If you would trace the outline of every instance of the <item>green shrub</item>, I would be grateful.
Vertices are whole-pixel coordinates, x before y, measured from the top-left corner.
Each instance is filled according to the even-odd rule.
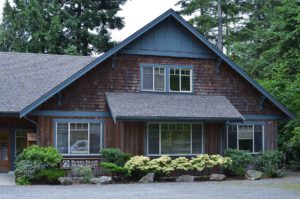
[[[274,177],[272,178],[278,177],[282,177],[284,176],[284,172],[281,169],[283,168],[284,158],[284,157],[283,153],[277,150],[270,150],[272,151],[267,151],[262,154],[262,155],[257,157],[255,162],[256,166],[257,169],[263,172],[269,177]]]
[[[85,166],[81,165],[81,166],[76,167],[74,170],[76,174],[80,177],[80,183],[89,183],[91,178],[93,177],[93,172],[91,167],[89,166]]]
[[[185,157],[179,157],[175,159],[173,159],[171,164],[174,169],[174,170],[185,171],[192,170],[193,168],[192,164],[191,164],[190,160]]]
[[[194,169],[199,170],[197,171],[202,171],[205,169],[207,169],[212,168],[217,166],[224,167],[228,167],[231,165],[232,161],[229,157],[223,157],[219,155],[214,155],[202,154],[204,155],[199,155],[194,158],[191,159],[191,163]]]
[[[56,149],[52,147],[42,147],[35,145],[23,150],[23,152],[18,155],[15,162],[16,167],[15,171],[16,181],[19,184],[23,184],[23,182],[27,183],[28,182],[30,183],[35,176],[36,174],[45,169],[50,169],[57,168],[57,167],[60,162],[62,158],[62,157]]]
[[[128,171],[128,174],[134,178],[134,179],[138,179],[142,177],[147,174],[147,173],[152,172],[150,164],[150,159],[149,157],[141,156],[133,156],[128,160],[124,166]]]
[[[129,175],[128,174],[128,170],[125,168],[117,165],[113,163],[107,162],[101,162],[100,165],[100,167],[102,167],[106,173],[111,174],[114,178],[115,176],[119,179],[121,179],[121,177]]]
[[[30,180],[26,177],[24,176],[20,176],[22,177],[18,177],[16,180],[16,184],[19,185],[30,185],[31,184]]]
[[[236,170],[241,170],[241,168],[247,168],[247,167],[252,161],[252,155],[247,152],[242,150],[232,149],[228,149],[224,151],[224,156],[227,157],[231,158],[232,162],[232,164],[225,170],[229,171],[230,174],[235,174],[239,171]]]
[[[244,167],[240,167],[236,170],[235,170],[234,174],[237,176],[242,177],[244,177],[246,173],[246,169]]]
[[[127,161],[131,158],[131,154],[122,152],[120,149],[116,148],[105,148],[100,151],[101,159],[104,162],[109,162],[117,165],[123,167]]]
[[[60,169],[54,168],[56,169],[47,169],[40,171],[35,175],[34,180],[42,182],[51,183],[49,184],[58,183],[58,178],[60,177],[64,177],[66,172]]]

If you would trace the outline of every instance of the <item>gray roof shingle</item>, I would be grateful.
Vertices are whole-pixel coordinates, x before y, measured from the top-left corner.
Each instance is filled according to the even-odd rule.
[[[245,119],[238,111],[225,96],[202,96],[179,94],[167,94],[145,93],[119,93],[107,92],[106,94],[107,102],[114,120],[157,120],[155,119],[164,120],[203,120],[220,120],[218,121],[235,120],[237,121]]]
[[[0,100],[0,112],[19,112],[57,86],[91,62],[96,59],[96,57],[80,56],[57,55],[45,54],[1,52],[0,52],[0,91],[1,95]]]

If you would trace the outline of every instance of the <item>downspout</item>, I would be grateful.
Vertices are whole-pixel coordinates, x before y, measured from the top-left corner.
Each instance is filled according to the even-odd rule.
[[[28,120],[28,121],[36,126],[36,142],[37,146],[39,143],[38,134],[39,136],[38,129],[38,123],[35,121],[31,119],[26,116],[23,117],[27,120]]]

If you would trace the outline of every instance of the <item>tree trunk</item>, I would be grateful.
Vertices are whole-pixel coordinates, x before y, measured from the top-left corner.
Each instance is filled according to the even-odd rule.
[[[218,0],[217,6],[218,8],[218,29],[217,44],[218,48],[223,52],[223,37],[222,22],[222,13],[221,0]]]

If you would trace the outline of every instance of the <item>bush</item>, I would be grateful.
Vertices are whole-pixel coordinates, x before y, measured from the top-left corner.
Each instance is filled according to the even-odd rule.
[[[134,156],[128,160],[124,166],[128,171],[128,174],[133,177],[133,178],[138,179],[142,177],[148,173],[151,172],[150,159],[149,157],[141,156]]]
[[[283,168],[284,158],[283,153],[277,150],[270,150],[272,151],[267,151],[262,154],[262,155],[257,157],[255,162],[256,166],[257,169],[263,172],[269,177],[282,177],[284,176],[284,172],[281,169]]]
[[[248,152],[240,150],[234,149],[228,149],[224,151],[224,156],[227,157],[231,158],[232,162],[232,164],[226,169],[228,170],[230,174],[235,174],[235,175],[240,172],[237,170],[243,170],[240,168],[247,168],[247,167],[252,161],[252,156]]]
[[[244,177],[246,173],[246,169],[243,167],[239,167],[234,173],[235,175],[240,177]]]
[[[106,173],[110,174],[114,177],[116,176],[120,181],[121,177],[129,175],[128,174],[128,170],[125,168],[117,165],[113,163],[107,162],[102,162],[100,163],[100,167],[102,167],[105,171]]]
[[[42,147],[35,145],[23,150],[23,152],[18,155],[15,162],[16,167],[15,171],[16,181],[19,184],[27,184],[31,182],[35,176],[36,174],[45,169],[50,169],[57,168],[57,167],[60,162],[62,158],[58,151],[55,148],[51,147]]]
[[[58,183],[58,178],[60,177],[64,177],[65,175],[65,171],[56,168],[54,169],[47,169],[40,171],[34,176],[34,180],[36,181],[43,182],[51,184]]]
[[[116,148],[105,148],[100,151],[101,159],[104,162],[109,162],[117,165],[123,167],[127,161],[131,158],[131,154],[122,152],[120,149]]]
[[[181,157],[177,158],[171,161],[173,162],[171,163],[173,168],[175,169],[173,170],[185,171],[192,170],[193,168],[192,164],[191,164],[190,160],[185,157]]]
[[[223,157],[219,155],[211,155],[206,154],[202,155],[198,155],[197,157],[191,159],[191,163],[194,169],[199,170],[197,171],[202,171],[205,169],[216,167],[216,166],[225,167],[225,168],[230,166],[232,162],[232,160],[231,159],[227,157]]]
[[[93,177],[93,172],[91,167],[90,166],[86,166],[80,165],[82,166],[79,166],[75,168],[74,169],[75,173],[80,177],[80,183],[89,183],[91,178]]]

